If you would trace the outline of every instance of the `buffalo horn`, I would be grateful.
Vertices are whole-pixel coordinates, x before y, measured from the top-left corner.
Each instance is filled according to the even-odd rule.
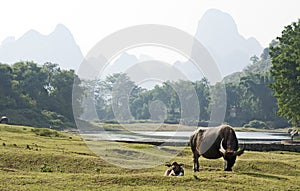
[[[225,155],[225,151],[226,152],[222,145],[224,138],[223,138],[220,144],[220,148],[219,151],[224,155]]]
[[[234,152],[234,156],[238,156],[242,155],[245,149],[245,144],[242,149],[239,150]]]

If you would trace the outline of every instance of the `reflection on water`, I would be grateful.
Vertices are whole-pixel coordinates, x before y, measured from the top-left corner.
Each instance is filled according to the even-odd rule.
[[[128,131],[100,131],[98,132],[87,132],[82,136],[85,138],[107,140],[131,141],[148,142],[188,142],[190,135],[194,132],[190,131],[180,131],[176,132],[172,131],[136,131],[132,132]],[[267,132],[236,132],[239,141],[244,143],[251,142],[277,143],[283,140],[291,139],[287,133]]]

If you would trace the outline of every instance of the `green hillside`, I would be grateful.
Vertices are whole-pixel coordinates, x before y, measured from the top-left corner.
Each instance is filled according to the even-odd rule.
[[[30,127],[20,126],[0,125],[0,190],[175,190],[258,190],[300,190],[299,180],[300,172],[299,167],[300,157],[300,153],[282,152],[247,152],[238,158],[233,172],[226,172],[222,171],[223,162],[221,159],[217,160],[207,160],[200,157],[201,172],[193,173],[191,155],[189,148],[185,148],[174,160],[185,163],[185,177],[164,177],[165,166],[161,165],[154,168],[134,170],[130,169],[126,169],[114,166],[96,156],[89,150],[84,142],[76,135],[63,133],[46,129],[38,129]],[[139,148],[142,145],[133,144],[131,147]]]
[[[236,72],[224,77],[223,81],[226,83],[239,83],[241,78],[244,77],[246,77],[252,74],[256,74],[265,75],[269,73],[272,65],[271,59],[268,57],[264,59],[263,53],[261,57],[261,59],[253,63],[248,65],[240,72]],[[268,49],[267,47],[266,49]]]

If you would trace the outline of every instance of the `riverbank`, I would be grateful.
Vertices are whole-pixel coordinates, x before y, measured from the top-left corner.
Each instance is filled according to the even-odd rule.
[[[285,151],[296,152],[300,152],[300,144],[292,144],[274,143],[241,143],[240,142],[239,147],[242,148],[245,146],[245,150],[250,151]],[[149,141],[131,141],[117,140],[119,141],[114,141],[117,142],[129,143],[142,144],[148,144],[157,146],[161,145],[168,146],[189,146],[188,143],[180,142],[169,142]]]
[[[199,127],[195,126],[189,126],[178,124],[153,123],[126,123],[122,124],[104,123],[92,123],[90,127],[86,126],[86,124],[82,124],[80,130],[95,130],[116,131],[125,131],[123,130],[132,131],[154,131],[158,132],[163,131],[193,131],[197,129]],[[290,128],[270,129],[249,128],[241,127],[233,127],[236,132],[246,132],[244,131],[251,132],[274,132],[287,133]],[[204,128],[208,128],[206,127],[201,127]]]
[[[288,144],[282,143],[278,144],[272,143],[245,143],[243,144],[239,144],[240,148],[244,146],[245,146],[246,150],[251,151],[285,151],[296,152],[300,152],[300,144]]]

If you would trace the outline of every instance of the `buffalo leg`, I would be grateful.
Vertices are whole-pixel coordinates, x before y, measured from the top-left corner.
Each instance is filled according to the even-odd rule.
[[[193,169],[194,172],[199,171],[199,160],[198,160],[200,156],[199,154],[194,154],[193,157],[194,166]]]

